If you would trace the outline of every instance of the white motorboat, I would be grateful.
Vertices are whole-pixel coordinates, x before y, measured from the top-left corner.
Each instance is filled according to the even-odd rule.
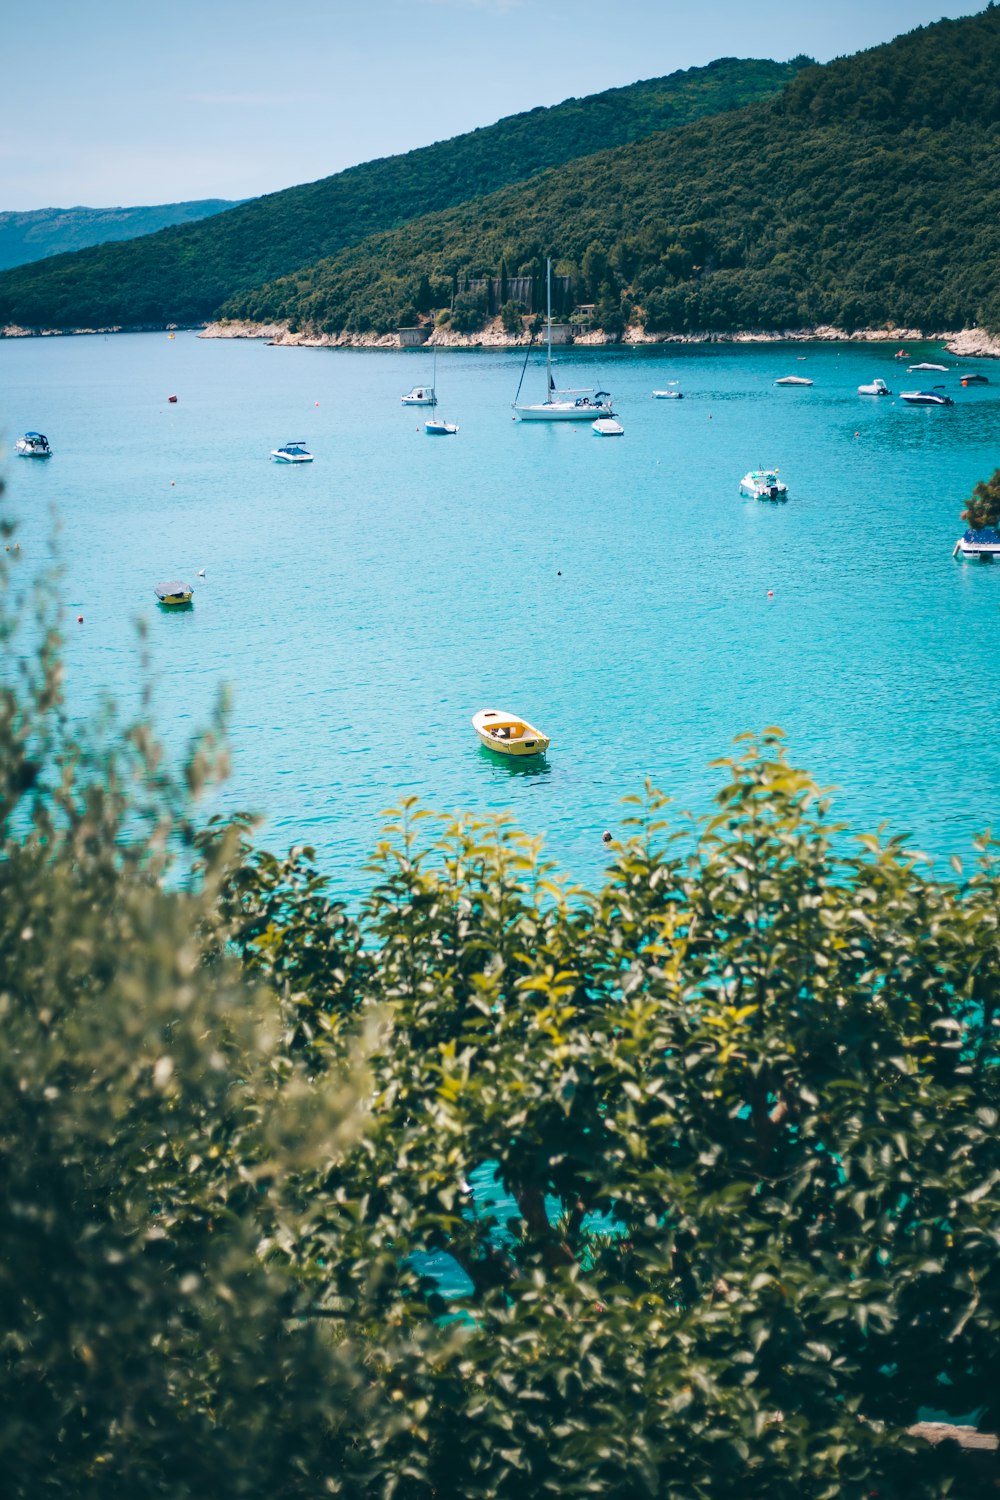
[[[453,435],[458,433],[459,429],[458,424],[449,423],[443,419],[427,419],[424,424],[426,435]]]
[[[800,386],[807,387],[812,386],[814,382],[810,379],[793,375],[776,379],[774,383],[777,386]]]
[[[313,461],[313,456],[306,447],[304,441],[291,441],[276,449],[271,451],[271,457],[275,462],[284,463],[308,463]]]
[[[405,406],[426,406],[433,407],[437,405],[436,388],[436,347],[433,352],[432,379],[430,385],[416,385],[406,394],[401,397],[401,403]]]
[[[885,381],[880,378],[877,378],[869,384],[863,384],[858,387],[858,393],[862,395],[887,396],[892,394]]]
[[[740,482],[740,492],[751,498],[779,502],[787,499],[787,486],[778,478],[778,469],[759,469],[749,471]]]
[[[983,562],[990,562],[1000,559],[1000,529],[993,527],[986,527],[978,530],[969,530],[956,542],[952,555],[967,560],[977,560]]]
[[[29,431],[16,440],[15,449],[19,456],[47,458],[51,456],[52,451],[46,436],[37,432]]]
[[[918,363],[907,367],[907,373],[912,373],[920,371],[938,371],[945,372],[950,368],[936,363]]]
[[[668,383],[671,388],[653,391],[652,395],[654,399],[683,399],[683,393],[678,389],[672,388],[679,385],[679,381],[673,381]]]
[[[900,399],[905,403],[913,405],[936,406],[951,406],[955,404],[952,398],[938,391],[913,391],[900,393]]]
[[[620,436],[624,434],[624,427],[616,418],[600,418],[592,423],[592,429],[595,434],[603,437]]]
[[[530,345],[527,353],[513,408],[517,418],[522,421],[574,421],[613,417],[612,397],[609,392],[571,389],[557,390],[552,373],[551,259],[547,259],[547,336],[546,385],[547,399],[541,403],[518,405],[518,398],[530,354]]]

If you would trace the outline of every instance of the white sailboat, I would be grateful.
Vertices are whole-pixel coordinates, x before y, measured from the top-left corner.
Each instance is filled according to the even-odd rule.
[[[546,261],[547,298],[547,370],[546,400],[542,403],[519,405],[515,395],[514,412],[520,421],[572,421],[587,420],[592,422],[596,418],[609,418],[614,415],[610,393],[604,391],[576,390],[557,390],[552,374],[551,258]]]

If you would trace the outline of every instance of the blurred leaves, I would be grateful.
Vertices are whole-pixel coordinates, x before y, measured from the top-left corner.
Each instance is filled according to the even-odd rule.
[[[372,857],[370,894],[356,918],[343,908],[307,848],[280,858],[253,847],[249,818],[197,823],[195,795],[221,763],[210,741],[176,778],[146,727],[70,733],[61,713],[58,634],[45,621],[36,652],[17,647],[18,596],[8,578],[0,704],[0,1026],[0,1457],[10,1493],[37,1495],[584,1495],[822,1500],[826,1497],[974,1495],[974,1476],[956,1486],[951,1454],[904,1436],[923,1405],[1000,1421],[1000,1175],[997,1024],[1000,989],[997,846],[983,837],[972,859],[943,879],[886,830],[856,839],[831,817],[829,796],[789,761],[778,729],[742,739],[724,762],[716,815],[694,831],[652,786],[632,799],[606,886],[593,895],[561,882],[538,846],[503,819],[436,816],[405,799]]]

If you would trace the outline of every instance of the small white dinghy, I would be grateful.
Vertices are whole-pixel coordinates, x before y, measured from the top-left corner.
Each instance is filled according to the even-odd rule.
[[[941,364],[924,362],[915,364],[907,367],[907,373],[911,373],[919,371],[938,371],[945,372],[950,368]]]
[[[679,389],[670,388],[652,391],[652,397],[655,399],[683,399],[683,394]],[[679,381],[672,381],[667,384],[671,387],[675,387],[679,385]]]
[[[881,378],[877,378],[869,384],[863,384],[858,387],[858,393],[862,395],[887,396],[892,394],[885,381]]]
[[[295,441],[287,443],[271,452],[270,456],[275,462],[284,463],[313,463],[313,456],[306,446],[304,441]]]
[[[774,383],[777,386],[800,386],[807,387],[812,386],[814,382],[810,379],[793,375],[776,379]]]
[[[592,425],[592,430],[596,435],[604,437],[624,435],[624,428],[618,420],[612,417],[598,418]]]
[[[426,435],[453,435],[458,433],[459,426],[438,418],[425,420],[424,426]]]

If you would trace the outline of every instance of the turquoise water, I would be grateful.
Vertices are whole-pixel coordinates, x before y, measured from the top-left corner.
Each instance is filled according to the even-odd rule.
[[[598,440],[587,426],[515,425],[509,413],[523,357],[516,352],[449,352],[438,357],[439,414],[461,424],[457,438],[429,439],[398,395],[431,373],[428,352],[297,350],[177,334],[0,341],[0,421],[7,452],[25,427],[47,432],[56,455],[47,463],[9,459],[7,500],[30,563],[51,556],[50,505],[59,507],[70,704],[83,714],[107,691],[133,710],[141,682],[134,620],[149,619],[160,727],[173,744],[206,721],[219,682],[231,686],[234,772],[225,801],[267,813],[270,844],[312,841],[342,894],[357,895],[385,807],[409,793],[440,809],[510,810],[573,878],[597,882],[606,858],[600,832],[620,820],[619,799],[650,777],[692,812],[706,811],[719,774],[706,769],[740,731],[781,724],[795,760],[839,788],[838,810],[866,829],[887,818],[933,856],[967,852],[973,832],[1000,819],[996,668],[1000,569],[951,561],[963,497],[1000,462],[1000,366],[965,360],[995,383],[963,392],[954,362],[932,346],[909,346],[913,359],[941,358],[949,374],[905,377],[888,346],[688,346],[563,352],[559,384],[608,386],[626,430],[623,439]],[[468,719],[487,704],[520,710],[553,738],[547,763],[531,772],[507,767],[478,746]],[[854,393],[878,374],[896,391],[938,380],[956,397],[954,409],[916,409]],[[739,477],[757,464],[778,464],[792,498],[778,508],[740,499]],[[194,610],[177,616],[157,613],[151,585],[178,575],[197,585]],[[268,462],[269,449],[288,439],[307,439],[317,462],[297,469]],[[682,381],[683,402],[650,399],[668,379]],[[813,389],[775,389],[773,379],[808,373]],[[542,399],[544,375],[529,367],[524,396]]]

